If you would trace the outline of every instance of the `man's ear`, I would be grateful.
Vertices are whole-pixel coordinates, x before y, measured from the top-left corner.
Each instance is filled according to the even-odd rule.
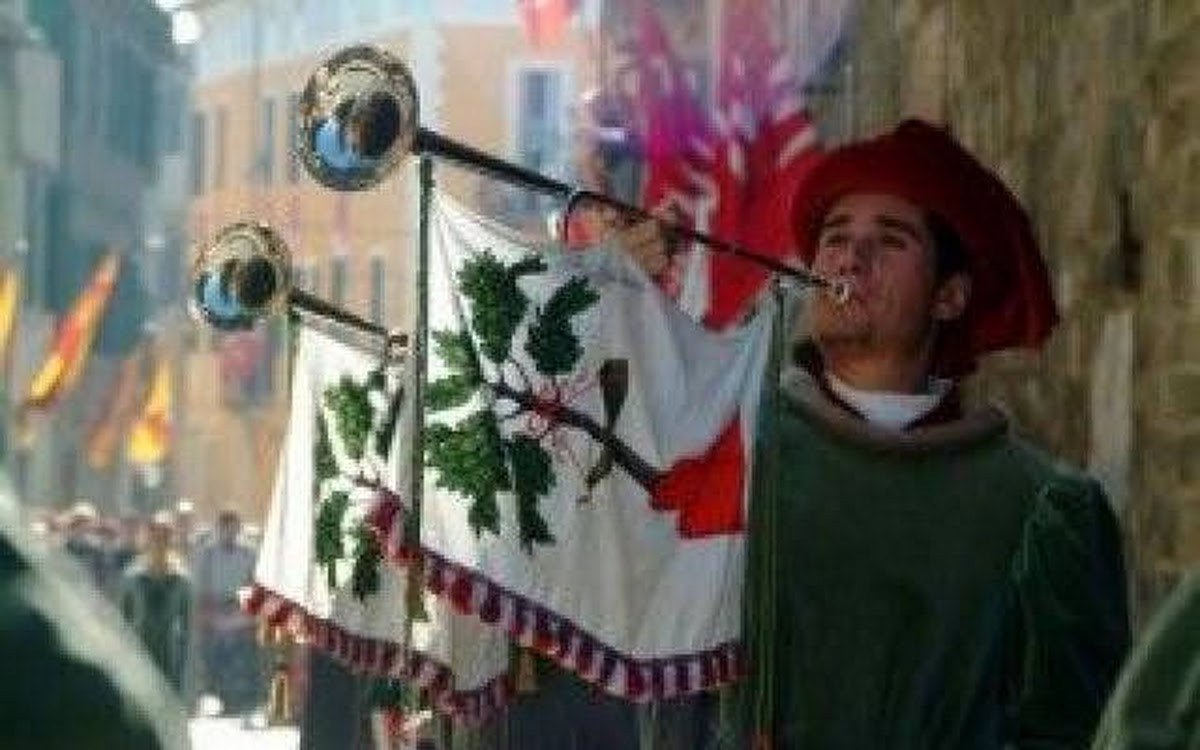
[[[940,282],[934,296],[932,311],[934,320],[946,322],[959,318],[964,312],[970,299],[971,289],[971,280],[967,274],[957,273]]]

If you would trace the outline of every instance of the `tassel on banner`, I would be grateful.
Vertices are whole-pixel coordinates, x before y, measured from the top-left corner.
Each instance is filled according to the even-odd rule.
[[[518,652],[516,690],[518,694],[530,694],[536,692],[538,687],[536,664],[532,655],[528,650],[521,648]]]
[[[407,570],[406,607],[410,622],[425,622],[429,621],[429,614],[425,606],[424,595],[425,588],[423,584],[425,576],[425,562],[419,556],[413,559]]]

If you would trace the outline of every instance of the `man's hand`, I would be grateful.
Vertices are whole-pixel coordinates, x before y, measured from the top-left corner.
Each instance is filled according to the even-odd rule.
[[[663,227],[657,219],[646,219],[630,225],[616,229],[610,236],[611,240],[625,252],[651,277],[656,277],[667,269],[669,262],[668,244]]]

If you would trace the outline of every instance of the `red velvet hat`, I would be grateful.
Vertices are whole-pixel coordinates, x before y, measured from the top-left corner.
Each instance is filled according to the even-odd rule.
[[[848,194],[873,192],[895,195],[939,216],[956,231],[966,250],[972,283],[971,300],[962,318],[941,331],[933,369],[936,374],[955,378],[973,371],[978,357],[989,352],[1016,347],[1040,348],[1059,319],[1045,266],[1027,215],[1015,197],[996,176],[965,150],[946,130],[912,118],[901,123],[894,131],[832,150],[798,186],[793,203],[793,219],[799,253],[807,265],[814,260],[822,218],[838,199]]]

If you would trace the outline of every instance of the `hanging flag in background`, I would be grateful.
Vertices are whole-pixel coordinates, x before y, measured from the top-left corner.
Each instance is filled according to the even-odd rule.
[[[68,393],[77,381],[85,366],[94,339],[116,284],[121,264],[120,254],[111,251],[100,260],[89,282],[72,307],[60,321],[47,357],[30,384],[29,391],[21,407],[22,411],[47,408]]]
[[[19,270],[11,266],[5,266],[0,272],[0,366],[6,374],[8,370],[7,364],[11,361],[11,348],[20,306],[20,289],[21,279]]]
[[[518,9],[526,35],[532,46],[539,49],[555,46],[562,42],[571,17],[577,9],[579,0],[517,0]]]
[[[155,354],[154,372],[146,398],[140,414],[130,429],[127,445],[127,457],[131,463],[139,465],[157,465],[163,462],[169,451],[171,439],[172,384],[171,363],[160,349]]]
[[[88,428],[85,450],[87,460],[92,469],[103,470],[111,467],[123,434],[133,416],[144,388],[145,374],[146,347],[140,344],[121,364],[120,369],[114,375],[98,412]]]
[[[801,101],[801,81],[791,72],[793,64],[782,45],[773,40],[769,4],[756,0],[725,0],[722,6],[717,69],[715,115],[705,110],[665,32],[659,12],[646,0],[627,0],[638,29],[630,38],[625,63],[636,77],[646,164],[643,204],[724,240],[778,259],[792,250],[788,200],[797,181],[818,161],[820,153],[816,130]],[[724,328],[739,319],[768,277],[759,267],[716,252],[693,265],[706,269],[702,293],[689,305],[713,328]],[[667,291],[677,291],[684,285],[677,283],[667,283]],[[681,273],[678,263],[671,269],[677,280]]]
[[[799,180],[818,163],[821,154],[816,129],[801,99],[802,86],[793,71],[793,63],[776,36],[767,4],[756,0],[724,0],[721,18],[719,62],[717,86],[717,118],[720,145],[716,167],[720,188],[713,230],[717,235],[777,260],[795,252],[790,217],[790,199]],[[726,255],[715,254],[710,261],[711,297],[705,320],[711,327],[722,328],[737,320],[768,279],[766,270]]]

